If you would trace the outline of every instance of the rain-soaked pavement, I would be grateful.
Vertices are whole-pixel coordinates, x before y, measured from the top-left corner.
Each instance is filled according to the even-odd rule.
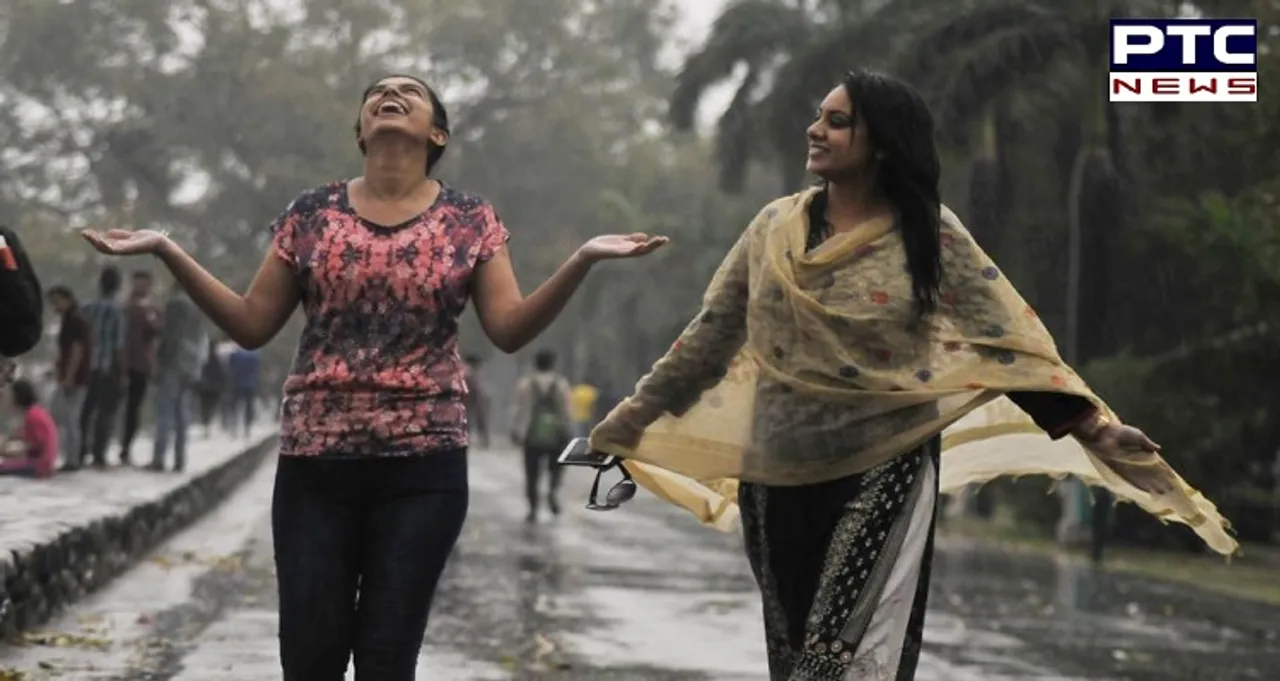
[[[553,679],[568,681],[765,681],[759,604],[736,537],[701,528],[677,511],[645,498],[611,514],[592,514],[569,502],[564,517],[532,527],[523,523],[522,470],[513,451],[473,453],[471,509],[464,535],[442,585],[417,678],[439,680]],[[1280,678],[1280,611],[1179,586],[1147,586],[1129,575],[1101,574],[1076,560],[1002,554],[957,541],[943,540],[939,550],[924,660],[917,681],[1036,681],[1121,680],[1237,681]],[[0,666],[27,671],[26,679],[150,681],[258,681],[278,678],[268,512],[273,465],[267,465],[223,508],[161,549],[153,558],[65,616],[32,645],[0,649]],[[590,481],[585,471],[572,471],[566,480],[565,501],[579,501]]]

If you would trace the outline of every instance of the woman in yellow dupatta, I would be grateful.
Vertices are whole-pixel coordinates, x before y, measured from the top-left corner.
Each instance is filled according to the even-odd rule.
[[[762,593],[771,678],[775,681],[904,681],[914,677],[921,642],[938,492],[1005,474],[1079,475],[1161,516],[1191,524],[1213,549],[1229,554],[1236,549],[1213,505],[1185,484],[1158,455],[1159,448],[1135,427],[1124,425],[1060,358],[1046,328],[939,198],[939,165],[930,110],[911,86],[884,75],[856,71],[826,97],[810,129],[807,167],[824,185],[776,201],[759,213],[722,264],[705,295],[703,310],[634,391],[591,434],[593,448],[622,457],[639,483],[725,530],[740,513],[748,557]],[[1031,432],[1072,446],[1007,446]],[[950,426],[954,435],[941,469],[942,432]],[[1010,415],[1014,403],[1031,418]]]

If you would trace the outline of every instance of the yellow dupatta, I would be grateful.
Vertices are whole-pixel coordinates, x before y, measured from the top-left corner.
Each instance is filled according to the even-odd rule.
[[[725,531],[735,526],[737,481],[779,485],[810,484],[866,471],[943,434],[940,485],[944,493],[1005,475],[1074,475],[1160,517],[1190,525],[1213,551],[1230,555],[1238,548],[1216,506],[1186,483],[1156,454],[1141,452],[1106,458],[1069,437],[1053,442],[1004,395],[1014,391],[1053,392],[1081,396],[1109,415],[1111,411],[1060,358],[1047,329],[950,211],[944,208],[941,228],[944,274],[938,311],[917,324],[901,238],[890,220],[871,221],[806,253],[808,206],[816,189],[774,201],[756,217],[720,267],[705,295],[703,310],[628,397],[590,435],[595,449],[624,457],[637,482],[660,497],[688,509],[702,521]],[[625,446],[624,432],[638,426],[644,431],[636,447]]]

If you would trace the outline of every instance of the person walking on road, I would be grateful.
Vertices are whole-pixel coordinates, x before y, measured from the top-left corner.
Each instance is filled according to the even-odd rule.
[[[234,392],[231,382],[231,374],[230,361],[232,353],[240,346],[229,338],[224,338],[214,346],[214,357],[218,364],[218,368],[226,379],[226,385],[221,393],[217,408],[218,419],[223,430],[229,433],[233,433],[235,420],[235,399]]]
[[[99,274],[99,297],[84,306],[83,313],[91,332],[88,388],[79,419],[81,431],[79,455],[75,467],[91,462],[95,467],[102,468],[107,465],[107,455],[125,379],[124,375],[127,325],[124,309],[117,298],[122,284],[119,269],[109,265]]]
[[[573,385],[571,392],[571,408],[573,420],[574,437],[586,437],[595,421],[596,404],[600,396],[600,392],[596,386],[585,381]]]
[[[355,139],[364,157],[364,175],[302,192],[271,225],[271,246],[246,293],[235,294],[163,233],[149,230],[86,232],[84,238],[105,254],[156,254],[209,318],[243,348],[258,348],[276,335],[301,302],[306,320],[293,368],[285,384],[272,518],[280,609],[279,638],[284,681],[341,681],[353,653],[356,678],[365,681],[412,681],[437,582],[461,530],[468,503],[467,462],[468,433],[458,335],[459,317],[472,295],[484,333],[501,351],[514,352],[538,336],[555,318],[598,260],[646,255],[665,243],[665,238],[640,234],[599,236],[584,243],[554,275],[527,297],[521,293],[507,248],[508,233],[490,203],[431,178],[449,141],[448,117],[436,93],[419,79],[395,75],[377,81],[361,95]]]
[[[729,518],[736,498],[747,555],[763,597],[770,678],[776,681],[897,680],[914,679],[920,653],[940,478],[941,431],[964,416],[998,417],[1005,395],[1035,422],[1014,413],[1002,433],[1045,433],[1056,439],[1072,434],[1083,446],[962,450],[948,453],[948,488],[1001,475],[1094,470],[1096,480],[1161,515],[1191,524],[1216,549],[1230,553],[1235,548],[1213,506],[1186,485],[1157,454],[1159,448],[1138,429],[1122,424],[1061,359],[1046,328],[939,198],[940,169],[931,113],[917,91],[893,77],[861,71],[850,74],[823,100],[808,133],[807,169],[822,180],[821,185],[770,203],[747,228],[712,280],[699,314],[635,389],[592,433],[593,448],[625,458],[636,481],[714,523]]]
[[[58,429],[64,467],[69,470],[76,470],[81,464],[81,433],[80,417],[90,381],[90,359],[92,352],[92,332],[71,289],[65,286],[58,285],[48,289],[47,298],[52,309],[59,315],[60,323],[56,343],[56,356],[54,366],[54,390],[50,400],[50,412]]]
[[[557,357],[553,351],[544,349],[537,352],[534,359],[534,372],[521,379],[516,387],[513,420],[513,438],[522,449],[524,463],[526,494],[528,505],[527,522],[536,522],[538,516],[542,473],[546,469],[548,481],[547,503],[552,515],[560,515],[561,508],[558,496],[563,472],[557,458],[572,437],[571,392],[569,381],[555,370]]]
[[[262,362],[260,354],[257,350],[237,346],[228,357],[228,370],[231,386],[231,430],[233,434],[238,431],[244,438],[248,438],[256,418],[257,404],[261,391],[261,368]]]
[[[210,348],[209,340],[204,329],[202,315],[181,288],[175,286],[171,291],[163,312],[164,322],[157,345],[156,362],[155,436],[149,470],[160,472],[164,471],[171,438],[172,439],[175,472],[185,471],[187,437],[191,411],[190,396],[199,381],[202,367]]]
[[[196,388],[199,410],[199,421],[203,428],[205,438],[211,438],[215,421],[222,422],[223,406],[228,385],[227,370],[217,351],[219,344],[209,339]]]
[[[464,358],[464,382],[467,390],[466,411],[472,431],[478,436],[479,446],[483,449],[488,449],[490,445],[489,418],[489,400],[480,373],[483,361],[478,355],[471,354]]]
[[[161,315],[153,296],[154,276],[147,270],[138,270],[133,273],[128,300],[124,308],[126,321],[125,330],[124,372],[126,383],[125,391],[124,420],[119,459],[124,466],[132,463],[131,446],[140,426],[142,407],[155,367],[156,340],[160,331]]]

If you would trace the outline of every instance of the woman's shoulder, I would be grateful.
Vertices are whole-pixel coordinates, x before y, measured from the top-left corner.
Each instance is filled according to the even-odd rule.
[[[465,214],[496,212],[496,210],[491,202],[479,194],[456,188],[441,181],[441,188],[440,201],[458,213]]]
[[[285,213],[298,215],[313,213],[328,207],[341,204],[347,183],[347,180],[330,182],[305,189],[294,197],[286,208]]]
[[[795,213],[805,210],[813,199],[821,190],[815,186],[796,193],[778,198],[771,201],[761,208],[748,228],[749,232],[753,231],[764,230],[776,225],[784,224],[793,217]]]
[[[819,187],[810,187],[801,191],[775,199],[767,204],[761,209],[761,214],[779,213],[803,209],[823,190]]]
[[[972,237],[961,219],[947,206],[944,204],[940,206],[940,219],[939,228],[941,233],[947,236],[952,240],[958,239],[967,242],[972,240]]]

